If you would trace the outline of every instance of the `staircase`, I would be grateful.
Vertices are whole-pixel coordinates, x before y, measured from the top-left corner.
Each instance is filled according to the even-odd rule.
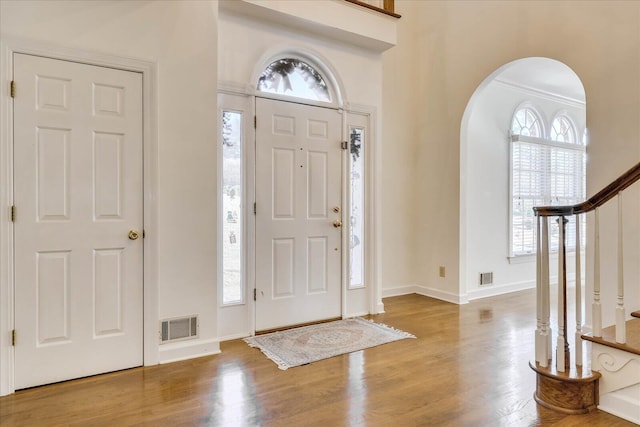
[[[604,328],[600,337],[595,337],[591,334],[582,335],[582,338],[593,343],[591,357],[592,369],[602,372],[602,377],[600,381],[600,400],[598,408],[605,411],[640,425],[640,311],[630,313],[634,318],[625,322],[627,338],[624,344],[616,343],[615,332],[615,326]]]
[[[535,361],[529,362],[537,377],[535,400],[541,405],[564,413],[577,414],[599,409],[640,425],[640,310],[627,315],[625,304],[640,308],[640,292],[632,296],[632,300],[625,302],[624,246],[638,239],[638,235],[623,234],[623,191],[640,179],[640,162],[588,200],[572,206],[547,206],[533,208],[537,219],[537,325],[535,335]],[[580,224],[584,217],[591,214],[594,228],[593,253],[593,295],[589,297],[591,310],[591,332],[583,334],[583,313],[586,305],[582,294]],[[601,270],[601,244],[599,208],[615,197],[618,201],[617,236],[606,235],[609,249],[615,242],[617,265],[607,270],[616,272],[618,278],[603,277]],[[550,216],[557,221],[558,265],[557,298],[552,298],[549,276]],[[568,295],[566,254],[568,247],[575,249],[575,296]],[[567,308],[575,305],[575,331],[568,333]],[[575,222],[575,241],[567,242],[567,224],[572,217]],[[602,327],[603,319],[615,318],[615,325]],[[552,300],[555,305],[556,322],[551,321]],[[635,226],[637,212],[631,212],[631,226]]]

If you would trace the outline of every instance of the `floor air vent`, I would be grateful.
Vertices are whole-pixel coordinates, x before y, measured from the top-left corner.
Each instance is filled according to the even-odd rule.
[[[198,334],[198,319],[197,314],[192,316],[161,320],[161,343],[177,341],[196,338]]]
[[[489,285],[493,283],[493,272],[488,272],[484,273],[480,273],[480,285]]]

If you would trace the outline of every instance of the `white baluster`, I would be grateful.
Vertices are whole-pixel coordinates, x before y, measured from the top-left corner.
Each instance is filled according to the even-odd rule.
[[[581,337],[582,333],[582,305],[581,282],[581,251],[580,228],[580,215],[576,215],[575,218],[576,239],[575,246],[576,268],[575,272],[576,312],[576,328],[575,337],[576,359],[576,366],[582,366],[582,341]]]
[[[594,247],[594,293],[592,307],[592,332],[594,337],[602,337],[602,315],[600,299],[600,242],[599,209],[595,208]]]
[[[618,260],[618,285],[616,315],[616,342],[623,344],[626,342],[626,326],[625,319],[624,296],[624,289],[623,250],[623,228],[622,201],[622,197],[621,193],[618,193]]]
[[[537,216],[536,239],[536,316],[535,347],[535,361],[542,365],[543,360],[546,360],[546,355],[543,351],[542,337],[542,296],[541,257],[541,216]]]
[[[565,292],[566,280],[564,244],[564,217],[558,217],[559,230],[558,249],[558,334],[556,346],[556,367],[558,372],[565,372],[566,366],[565,360],[566,348],[566,307]]]
[[[541,324],[542,336],[541,340],[542,348],[541,354],[546,355],[540,365],[547,368],[548,362],[551,358],[552,346],[552,331],[550,327],[550,291],[549,268],[549,261],[548,218],[543,216],[542,221],[541,244],[541,266],[540,270],[541,280],[541,303],[542,307],[541,320]]]

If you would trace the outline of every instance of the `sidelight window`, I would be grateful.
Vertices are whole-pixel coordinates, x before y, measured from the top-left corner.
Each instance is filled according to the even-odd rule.
[[[244,232],[243,227],[242,202],[243,198],[242,161],[242,128],[243,116],[242,112],[222,110],[222,136],[221,140],[222,148],[222,209],[220,213],[222,226],[222,279],[223,283],[222,304],[234,304],[243,302],[243,260],[242,253]]]
[[[350,128],[350,210],[349,219],[350,223],[349,232],[350,262],[349,289],[364,287],[364,194],[364,154],[365,128]]]

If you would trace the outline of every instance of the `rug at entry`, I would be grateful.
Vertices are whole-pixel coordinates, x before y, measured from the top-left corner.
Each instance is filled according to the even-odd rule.
[[[327,358],[408,338],[417,338],[412,334],[392,328],[388,326],[359,318],[352,318],[308,326],[301,327],[248,338],[244,340],[249,346],[259,348],[266,356],[277,364],[280,369],[285,370],[291,367],[299,366]]]

